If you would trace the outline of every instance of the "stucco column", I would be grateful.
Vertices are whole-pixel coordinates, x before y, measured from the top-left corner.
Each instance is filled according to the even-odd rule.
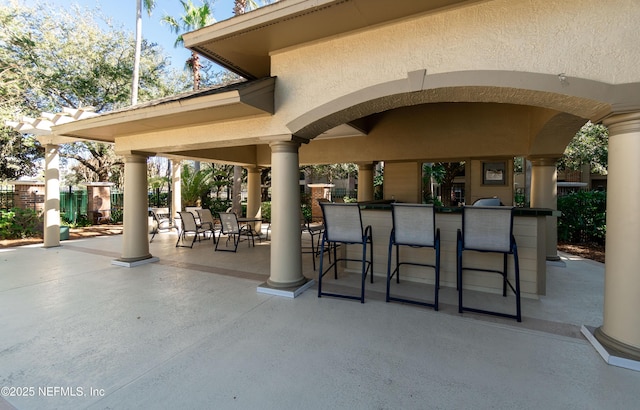
[[[147,176],[147,157],[140,155],[130,154],[125,156],[124,177],[124,198],[123,241],[122,254],[118,261],[130,263],[152,258],[149,250],[148,225],[148,199]]]
[[[373,186],[374,180],[374,173],[373,171],[374,167],[374,163],[358,163],[358,187],[357,198],[358,202],[368,201],[372,201],[374,198]]]
[[[45,194],[44,217],[44,248],[60,246],[60,183],[59,160],[59,146],[54,144],[45,144]]]
[[[261,217],[261,210],[260,169],[259,167],[247,167],[248,172],[247,187],[247,208],[246,215],[249,219],[254,217],[259,218]],[[260,224],[255,224],[254,229],[260,232]]]
[[[300,144],[296,142],[287,141],[270,143],[272,164],[271,174],[272,178],[271,229],[272,233],[270,261],[271,271],[267,284],[273,287],[283,288],[300,286],[308,280],[302,275],[302,265],[300,219],[300,205],[299,164],[298,151]]]
[[[640,112],[626,114],[616,115],[607,119],[604,123],[609,128],[608,169],[607,191],[605,287],[603,325],[595,331],[595,335],[599,342],[610,350],[621,352],[625,357],[640,361],[640,254],[638,247],[640,240],[640,185],[636,182],[640,176],[640,163],[637,158],[640,151]]]
[[[172,160],[171,180],[172,186],[172,196],[171,200],[172,208],[172,213],[171,217],[173,223],[176,219],[178,214],[176,213],[182,210],[181,189],[181,178],[182,162],[177,160]]]
[[[557,210],[557,170],[556,166],[557,158],[530,158],[532,166],[531,185],[531,201],[530,203],[532,208],[548,208],[553,210]],[[547,216],[546,221],[546,259],[552,261],[556,261],[560,259],[557,253],[557,216]]]

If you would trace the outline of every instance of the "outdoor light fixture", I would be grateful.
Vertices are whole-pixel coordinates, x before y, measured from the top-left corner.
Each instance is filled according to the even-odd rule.
[[[568,85],[567,78],[564,72],[558,74],[558,78],[561,84],[564,85]]]

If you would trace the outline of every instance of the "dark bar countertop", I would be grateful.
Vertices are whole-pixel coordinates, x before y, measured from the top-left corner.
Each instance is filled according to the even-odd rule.
[[[559,216],[557,211],[547,208],[526,208],[514,207],[514,216]],[[362,210],[391,210],[391,203],[397,202],[392,200],[380,200],[376,201],[358,202]],[[462,207],[446,207],[436,206],[434,210],[438,213],[462,213]]]

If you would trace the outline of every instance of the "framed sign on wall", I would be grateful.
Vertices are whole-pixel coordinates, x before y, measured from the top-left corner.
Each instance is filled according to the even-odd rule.
[[[498,162],[483,162],[483,185],[505,185],[506,181],[506,164],[503,160]]]

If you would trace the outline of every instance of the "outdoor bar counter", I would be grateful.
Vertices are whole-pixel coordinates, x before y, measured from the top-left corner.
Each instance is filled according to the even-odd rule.
[[[546,256],[545,241],[546,217],[553,215],[552,209],[528,208],[515,208],[513,231],[518,248],[522,297],[536,298],[540,295],[544,295],[546,290]],[[389,241],[392,224],[391,205],[387,203],[373,203],[361,203],[363,226],[372,225],[374,268],[375,280],[386,280],[386,275]],[[440,283],[441,287],[456,287],[456,250],[457,230],[461,228],[462,216],[462,207],[436,207],[436,227],[440,229],[441,241],[441,272]],[[502,293],[502,281],[500,275],[485,272],[465,271],[465,289],[470,289],[494,293]],[[467,251],[464,256],[464,266],[482,267],[492,269],[501,269],[502,258],[501,254],[473,252]],[[401,271],[401,280],[433,284],[434,279],[433,269],[404,265]],[[402,261],[434,261],[434,249],[401,247]],[[348,257],[357,259],[361,258],[361,246],[352,245],[347,247]],[[348,262],[347,268],[350,272],[360,270],[358,262]],[[509,254],[509,278],[514,275],[513,257]],[[395,266],[395,256],[392,262],[392,270]]]

